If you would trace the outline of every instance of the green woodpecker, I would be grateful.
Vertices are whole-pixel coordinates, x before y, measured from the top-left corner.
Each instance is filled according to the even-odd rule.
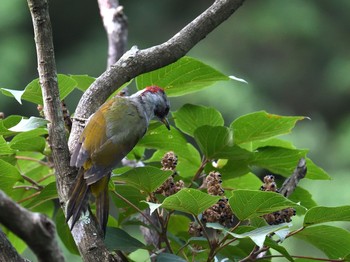
[[[112,169],[127,155],[144,135],[149,125],[150,120],[155,116],[170,129],[167,117],[169,110],[169,102],[165,94],[163,89],[156,86],[150,86],[128,97],[116,96],[105,103],[90,117],[83,131],[78,144],[75,149],[71,158],[70,165],[79,168],[78,176],[70,191],[69,200],[67,206],[67,221],[72,217],[71,226],[72,229],[82,213],[86,211],[90,194],[94,195],[96,206],[96,216],[103,233],[105,233],[109,210],[108,185]]]

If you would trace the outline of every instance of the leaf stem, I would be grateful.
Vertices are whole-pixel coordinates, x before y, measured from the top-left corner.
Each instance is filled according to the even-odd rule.
[[[201,164],[191,181],[188,187],[190,188],[193,185],[194,181],[198,179],[203,171],[206,165],[209,161],[210,160],[205,157],[207,156],[203,156],[202,159],[202,160]]]
[[[47,166],[51,168],[52,166],[53,165],[49,163],[41,160],[36,159],[31,157],[23,156],[17,156],[14,158],[21,160],[26,160],[36,162],[42,165]]]
[[[30,183],[35,186],[39,188],[39,189],[43,189],[44,188],[43,186],[39,184],[35,181],[29,177],[23,174],[21,174],[22,178]]]
[[[41,191],[37,192],[36,192],[29,196],[18,201],[16,202],[19,204],[31,199],[35,197],[41,193]]]

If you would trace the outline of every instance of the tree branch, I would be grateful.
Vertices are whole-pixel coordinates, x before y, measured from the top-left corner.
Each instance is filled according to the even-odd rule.
[[[123,55],[126,50],[127,38],[128,33],[127,26],[127,19],[123,11],[123,7],[119,5],[119,0],[98,0],[100,11],[104,26],[107,33],[108,41],[108,51],[107,68],[114,64]]]
[[[285,180],[281,187],[279,191],[279,193],[288,198],[294,191],[298,184],[300,180],[304,178],[306,176],[307,170],[306,162],[305,158],[301,158],[298,163],[298,164],[293,173],[290,177]]]
[[[67,144],[66,135],[58,87],[51,26],[47,0],[27,0],[33,23],[36,47],[40,84],[42,89],[44,110],[45,116],[50,122],[48,126],[49,134],[49,140],[56,174],[57,188],[60,201],[63,210],[66,203],[70,186],[76,174],[75,170],[69,166],[69,152]],[[99,235],[95,220],[90,216],[87,223],[79,223],[72,232],[73,237],[81,255],[84,261],[116,261],[117,257],[109,253],[102,239]]]
[[[75,117],[87,119],[108,97],[112,93],[120,86],[138,75],[163,67],[176,61],[183,56],[202,39],[233,14],[242,4],[245,0],[216,0],[211,6],[166,42],[148,49],[140,50],[133,48],[126,53],[113,65],[109,68],[99,77],[96,80],[83,95],[75,111]],[[74,120],[71,135],[69,141],[69,148],[72,149],[74,148],[83,128]]]
[[[23,262],[30,262],[29,260],[22,258],[11,244],[4,233],[0,227],[0,251],[1,249],[0,256],[0,261],[7,261],[12,262],[10,261]]]
[[[33,213],[22,207],[6,196],[4,192],[0,190],[0,223],[2,224],[22,239],[23,239],[36,255],[39,261],[56,261],[61,262],[65,260],[56,240],[55,235],[55,226],[53,222],[44,215],[37,213]],[[0,259],[2,261],[7,261],[9,260],[4,260]]]

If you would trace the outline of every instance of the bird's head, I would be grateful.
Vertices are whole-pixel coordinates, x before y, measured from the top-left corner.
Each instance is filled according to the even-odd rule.
[[[169,112],[170,108],[170,104],[168,99],[163,89],[157,86],[149,86],[142,90],[137,93],[141,98],[141,99],[144,104],[145,108],[151,110],[151,114],[156,117],[170,130],[170,126],[168,122],[167,116]]]

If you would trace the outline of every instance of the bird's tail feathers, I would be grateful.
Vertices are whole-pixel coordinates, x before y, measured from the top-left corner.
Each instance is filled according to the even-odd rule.
[[[102,231],[105,237],[107,223],[108,219],[109,211],[109,203],[108,186],[96,197],[95,201],[96,205],[96,216],[97,218]]]
[[[80,167],[76,181],[69,194],[70,198],[67,204],[67,211],[66,222],[68,222],[70,218],[72,218],[72,222],[70,227],[71,231],[75,224],[79,219],[82,213],[86,211],[88,206],[89,192],[89,188],[84,179],[84,169]]]

